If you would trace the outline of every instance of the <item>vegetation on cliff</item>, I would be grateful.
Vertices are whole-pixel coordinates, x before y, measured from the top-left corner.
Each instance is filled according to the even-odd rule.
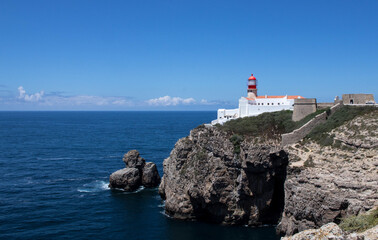
[[[236,135],[254,137],[258,137],[266,139],[280,139],[281,135],[282,134],[290,132],[302,126],[309,121],[314,117],[319,114],[329,109],[321,109],[307,116],[301,120],[296,122],[292,121],[292,116],[293,112],[289,110],[285,110],[276,112],[264,113],[257,116],[250,117],[240,118],[226,122],[224,125],[217,125],[218,128]]]
[[[365,115],[370,113],[375,115],[378,119],[378,108],[369,106],[363,107],[344,106],[338,110],[328,118],[326,122],[315,127],[306,137],[307,140],[312,140],[318,143],[322,146],[328,146],[333,145],[336,147],[340,145],[338,141],[334,139],[334,135],[328,133],[334,129],[359,116]],[[364,126],[359,126],[360,128]]]
[[[376,208],[372,210],[365,214],[361,214],[356,216],[350,216],[345,218],[341,220],[340,226],[344,231],[351,232],[362,232],[377,225],[378,225],[378,208]]]

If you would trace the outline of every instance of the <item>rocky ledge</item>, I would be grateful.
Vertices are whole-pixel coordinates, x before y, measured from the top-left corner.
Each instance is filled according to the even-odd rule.
[[[290,237],[281,238],[281,240],[317,240],[321,239],[328,240],[326,239],[339,240],[373,240],[377,239],[378,233],[378,225],[361,233],[347,233],[342,230],[337,224],[333,223],[329,223],[318,229],[310,229],[296,234]]]
[[[159,193],[165,201],[165,212],[176,219],[203,220],[226,224],[239,224],[252,226],[275,223],[280,218],[284,203],[283,185],[286,177],[286,167],[288,163],[288,154],[277,145],[271,144],[256,144],[250,139],[243,139],[239,136],[233,136],[215,127],[200,126],[190,132],[189,136],[181,139],[177,142],[169,157],[164,160],[164,174],[159,189]]]
[[[126,191],[134,191],[141,186],[148,187],[157,187],[160,182],[160,177],[157,168],[155,164],[151,162],[147,162],[142,158],[137,150],[132,150],[123,156],[123,160],[126,166],[126,168],[121,169],[111,174],[109,178],[109,187],[113,189],[122,189]]]

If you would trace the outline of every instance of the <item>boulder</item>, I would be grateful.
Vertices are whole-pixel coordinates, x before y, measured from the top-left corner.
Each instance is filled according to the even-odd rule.
[[[123,189],[126,191],[133,191],[139,188],[141,184],[141,180],[140,171],[136,168],[125,168],[117,171],[111,174],[109,178],[109,187],[112,188],[118,188]]]
[[[131,150],[131,151],[124,155],[123,160],[126,165],[126,167],[131,168],[136,168],[140,170],[140,172],[143,168],[145,164],[145,159],[142,158],[137,150]]]
[[[145,187],[156,187],[158,186],[160,182],[160,177],[156,166],[157,165],[152,162],[147,162],[144,166],[142,172],[142,185]]]
[[[155,164],[151,162],[145,163],[145,159],[142,158],[137,150],[132,150],[123,156],[123,160],[126,165],[126,168],[121,169],[111,174],[109,178],[109,187],[112,188],[124,189],[126,191],[133,191],[137,189],[141,186],[148,187],[155,187],[159,185],[160,181],[160,177],[157,168]]]

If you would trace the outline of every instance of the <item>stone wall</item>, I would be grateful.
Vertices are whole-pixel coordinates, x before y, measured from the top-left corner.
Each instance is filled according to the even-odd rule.
[[[316,116],[315,117],[300,128],[297,129],[290,133],[284,134],[282,136],[282,143],[281,141],[282,146],[283,146],[297,142],[302,139],[308,134],[310,133],[310,131],[318,125],[325,122],[327,120],[328,116],[333,114],[336,110],[342,106],[342,104],[337,104],[331,108],[329,113],[325,112],[322,113]]]
[[[374,103],[375,103],[374,96],[373,94],[343,94],[342,97],[343,104],[365,104],[369,102]]]
[[[298,121],[302,119],[308,115],[315,112],[317,108],[316,98],[306,98],[304,99],[295,99],[294,102],[294,108],[292,120],[294,121]]]
[[[317,110],[322,109],[323,109],[334,106],[336,104],[333,102],[330,102],[326,103],[317,103]]]

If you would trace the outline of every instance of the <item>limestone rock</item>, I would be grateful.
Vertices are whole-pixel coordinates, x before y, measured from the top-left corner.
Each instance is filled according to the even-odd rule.
[[[142,172],[142,185],[146,187],[156,187],[158,186],[160,182],[160,177],[156,166],[157,165],[152,162],[147,162],[144,166]]]
[[[165,201],[165,213],[177,219],[194,219],[226,224],[259,225],[266,223],[277,223],[282,211],[284,197],[283,188],[288,160],[287,154],[278,145],[266,144],[256,144],[251,140],[246,139],[240,143],[240,154],[234,151],[234,144],[230,141],[231,135],[214,127],[205,127],[201,126],[191,131],[189,136],[181,139],[177,142],[169,157],[163,162],[164,174],[159,189],[159,193]]]
[[[323,146],[313,142],[304,142],[288,146],[284,149],[289,153],[289,164],[285,186],[285,206],[281,221],[277,227],[278,232],[282,234],[291,235],[307,229],[318,228],[329,222],[338,222],[343,217],[350,215],[356,215],[367,211],[378,205],[378,180],[377,176],[378,158],[378,134],[378,117],[377,112],[358,117],[329,132],[342,142],[339,147]]]
[[[290,237],[286,237],[280,239],[282,240],[325,240],[329,239],[336,240],[341,240],[345,239],[345,237],[344,233],[337,224],[333,223],[330,223],[323,226],[319,229],[314,229],[306,230],[302,232],[296,234]]]
[[[376,240],[378,237],[378,225],[361,233],[347,233],[343,231],[337,224],[333,223],[329,223],[325,225],[318,229],[313,229],[305,230],[294,235],[289,237],[284,237],[280,240]]]
[[[111,174],[109,180],[110,184],[109,185],[110,188],[118,188],[123,189],[126,191],[133,191],[137,189],[141,184],[141,178],[139,170],[136,168],[125,168],[117,171]]]
[[[159,185],[160,181],[160,177],[157,168],[155,164],[151,162],[145,163],[145,159],[142,158],[137,150],[132,150],[125,154],[122,160],[126,163],[126,168],[117,171],[111,174],[109,178],[109,188],[115,188],[122,189],[126,191],[133,191],[137,189],[142,185],[146,187],[155,187]]]
[[[363,232],[358,234],[354,233],[353,233],[348,236],[350,240],[374,240],[378,239],[378,225],[376,225],[376,226]]]
[[[145,159],[142,158],[137,150],[132,150],[128,152],[128,153],[124,155],[123,160],[126,165],[126,167],[132,168],[136,168],[140,170],[142,170],[142,169],[145,164]]]

